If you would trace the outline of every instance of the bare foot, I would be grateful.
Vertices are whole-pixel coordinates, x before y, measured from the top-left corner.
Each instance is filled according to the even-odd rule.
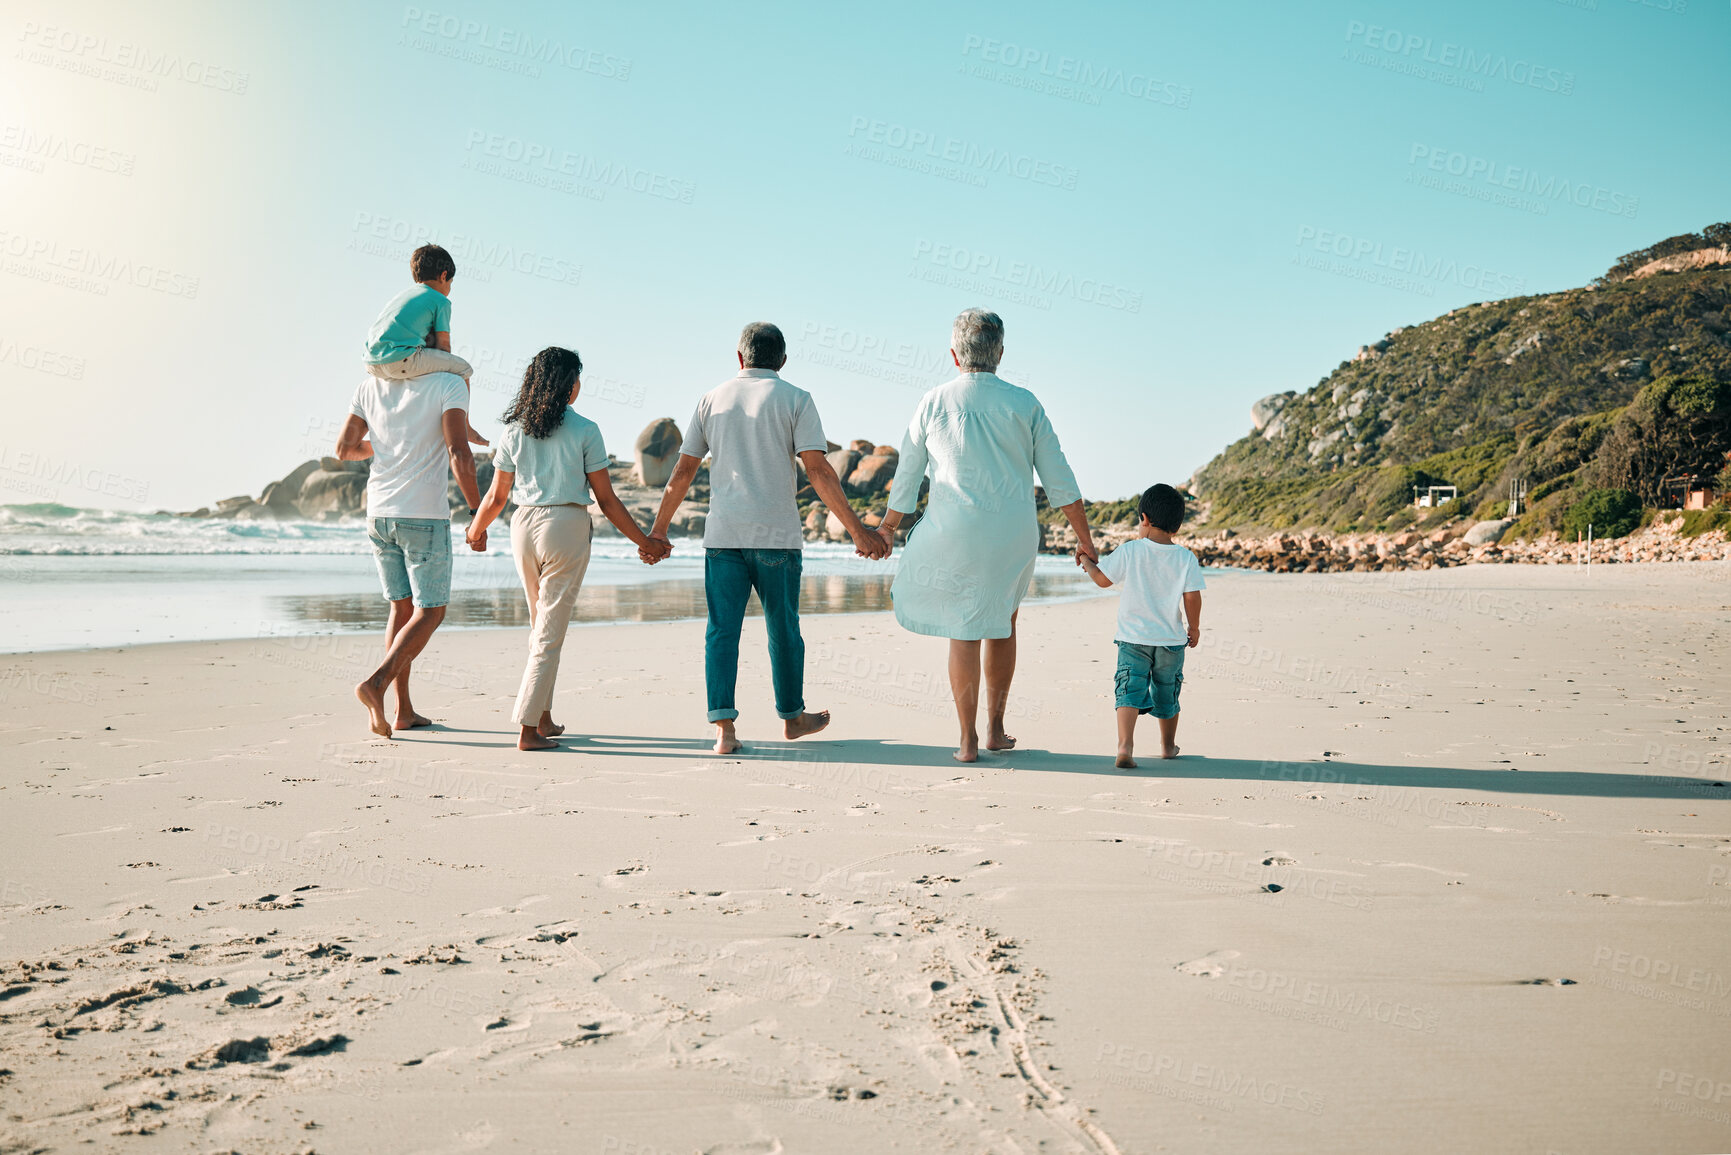
[[[742,748],[732,727],[719,727],[715,744],[713,748],[715,753],[725,755],[737,752]]]
[[[1179,758],[1180,751],[1179,747],[1175,746],[1171,746],[1163,748],[1162,758],[1168,760]]]
[[[519,750],[528,751],[542,751],[560,749],[559,744],[551,739],[543,736],[531,728],[525,728],[521,734],[518,743]]]
[[[395,725],[395,729],[405,729],[429,727],[433,724],[431,719],[412,711],[406,714],[399,711]]]
[[[535,728],[540,737],[552,738],[564,734],[566,729],[562,724],[554,723],[550,721],[544,721]]]
[[[1117,755],[1115,762],[1115,767],[1119,769],[1137,769],[1139,764],[1135,761],[1130,752],[1124,751],[1120,751]]]
[[[369,715],[369,729],[376,735],[387,738],[392,737],[392,729],[385,717],[383,695],[381,690],[373,687],[369,681],[364,681],[355,687],[356,696],[366,708]]]
[[[978,751],[977,740],[972,741],[966,741],[951,755],[955,760],[962,763],[972,763],[978,761]]]
[[[784,720],[784,734],[787,739],[792,740],[822,731],[828,726],[831,718],[828,711],[806,712],[797,718]]]
[[[1015,748],[1017,739],[998,730],[987,737],[986,749],[994,751],[1005,751]]]

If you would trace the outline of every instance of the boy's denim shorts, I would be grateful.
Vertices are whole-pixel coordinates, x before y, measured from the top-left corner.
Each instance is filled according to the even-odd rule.
[[[1166,646],[1147,645],[1117,641],[1118,659],[1115,677],[1115,707],[1120,708],[1135,708],[1141,713],[1164,719],[1178,715],[1186,647],[1182,645]]]
[[[413,596],[413,604],[419,608],[436,608],[448,605],[452,576],[452,556],[450,522],[446,519],[374,518],[369,521],[369,535],[386,600],[397,601]]]

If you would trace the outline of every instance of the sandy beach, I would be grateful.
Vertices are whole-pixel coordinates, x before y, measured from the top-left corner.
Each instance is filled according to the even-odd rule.
[[[1574,568],[1471,566],[1424,574],[1210,575],[1203,644],[1188,666],[1179,761],[1160,763],[1145,721],[1138,772],[1112,769],[1112,598],[1028,607],[1011,726],[1023,749],[956,765],[942,642],[903,633],[886,614],[808,616],[808,701],[836,714],[821,741],[774,742],[760,618],[746,625],[740,757],[707,753],[699,621],[582,628],[569,642],[554,714],[584,739],[553,755],[520,753],[508,742],[523,630],[441,632],[419,665],[417,703],[439,727],[374,740],[350,689],[378,657],[379,636],[268,638],[0,657],[0,1151],[805,1152],[1695,1152],[1731,1150],[1730,570],[1715,563]]]

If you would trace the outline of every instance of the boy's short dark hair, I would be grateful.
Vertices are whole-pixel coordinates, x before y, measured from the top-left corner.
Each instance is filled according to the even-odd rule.
[[[454,276],[455,270],[454,261],[446,249],[436,244],[425,244],[414,250],[411,256],[411,275],[416,282],[427,283],[437,280],[447,274]]]
[[[1139,513],[1155,527],[1168,533],[1176,533],[1182,525],[1185,513],[1184,497],[1173,487],[1161,482],[1150,487],[1140,496]]]

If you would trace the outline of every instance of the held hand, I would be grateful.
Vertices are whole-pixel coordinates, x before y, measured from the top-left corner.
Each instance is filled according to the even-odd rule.
[[[1079,543],[1076,550],[1079,565],[1080,559],[1084,556],[1097,565],[1099,560],[1099,553],[1091,541]]]
[[[881,535],[861,525],[849,533],[856,547],[856,555],[873,560],[880,560],[888,555],[889,549]]]
[[[669,556],[672,551],[671,543],[663,533],[651,533],[644,545],[639,548],[640,561],[648,565],[652,565]]]
[[[487,535],[485,529],[478,532],[472,525],[465,535],[465,540],[474,552],[485,552],[487,547]]]
[[[896,530],[885,526],[880,526],[877,531],[878,535],[883,542],[885,547],[883,557],[887,558],[893,554],[896,536]]]

